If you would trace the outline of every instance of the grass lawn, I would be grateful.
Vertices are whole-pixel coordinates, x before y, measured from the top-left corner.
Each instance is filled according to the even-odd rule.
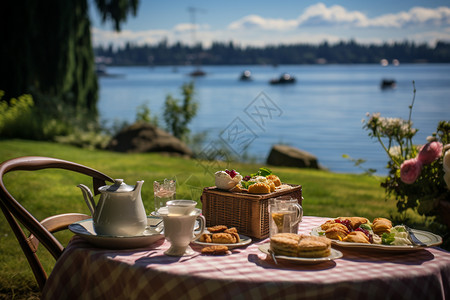
[[[244,175],[256,172],[261,165],[235,163],[229,165],[163,156],[155,153],[137,154],[127,154],[88,150],[52,143],[18,140],[0,141],[0,162],[19,156],[31,155],[55,157],[79,163],[93,168],[105,173],[113,178],[123,178],[126,183],[134,185],[137,180],[145,180],[141,193],[148,214],[153,209],[152,184],[154,180],[170,177],[177,177],[177,198],[198,200],[200,208],[201,206],[199,199],[203,187],[214,185],[213,171],[228,168],[234,168]],[[325,171],[270,166],[269,168],[284,182],[303,185],[303,207],[305,215],[330,217],[345,216],[362,216],[372,219],[376,217],[391,217],[396,214],[396,202],[384,200],[384,190],[379,186],[380,178],[353,174],[338,174]],[[4,180],[10,192],[40,220],[51,214],[67,212],[76,212],[89,213],[80,190],[75,186],[80,183],[91,186],[89,179],[85,176],[62,170],[42,170],[33,172],[21,171],[6,174]],[[0,215],[0,299],[27,299],[39,296],[37,285],[25,258],[3,215]],[[44,251],[39,251],[43,259],[45,267],[49,273],[55,261]],[[58,233],[67,243],[71,236],[70,232]],[[411,213],[412,219],[419,224],[425,220]]]

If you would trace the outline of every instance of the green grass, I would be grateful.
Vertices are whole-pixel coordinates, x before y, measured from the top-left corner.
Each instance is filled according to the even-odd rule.
[[[221,165],[180,158],[168,157],[153,153],[139,154],[127,154],[87,150],[52,143],[18,140],[0,141],[0,161],[27,155],[49,156],[64,159],[86,165],[105,173],[114,178],[123,178],[127,184],[134,184],[138,180],[144,180],[142,195],[147,212],[151,212],[153,207],[152,184],[154,180],[170,177],[177,177],[177,198],[199,200],[203,187],[214,185],[214,178],[208,170],[214,171],[228,167],[234,168],[244,175],[256,172],[262,165],[236,163],[230,166]],[[396,213],[395,201],[384,201],[384,190],[379,186],[380,178],[349,174],[337,174],[325,171],[270,166],[271,170],[285,182],[303,185],[303,207],[305,215],[330,217],[345,216],[362,216],[372,219],[376,217],[390,217]],[[13,172],[5,175],[4,180],[10,192],[39,219],[52,214],[67,212],[76,212],[89,213],[77,184],[81,183],[91,186],[90,182],[86,176],[62,170],[42,170],[33,172],[23,171]],[[5,219],[1,214],[0,219],[0,299],[20,299],[38,296],[38,289],[31,271]],[[38,251],[43,259],[45,268],[50,272],[55,261],[44,251]],[[71,238],[70,232],[58,233],[66,242]],[[419,216],[411,215],[418,222],[423,222]]]

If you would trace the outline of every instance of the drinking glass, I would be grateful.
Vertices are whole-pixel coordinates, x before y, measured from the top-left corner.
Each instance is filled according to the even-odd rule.
[[[154,181],[153,185],[154,191],[154,197],[155,209],[154,214],[159,216],[158,211],[159,209],[166,206],[166,202],[169,201],[174,200],[176,197],[176,181],[172,179],[166,179],[162,180]]]
[[[269,224],[270,236],[279,233],[298,233],[298,228],[299,224],[302,220],[303,215],[303,211],[302,207],[298,204],[298,200],[287,196],[280,196],[282,197],[273,198],[269,199]]]

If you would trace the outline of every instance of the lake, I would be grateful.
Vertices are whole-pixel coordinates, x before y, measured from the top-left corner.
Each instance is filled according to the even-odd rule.
[[[205,151],[213,145],[226,144],[232,152],[239,156],[247,153],[258,162],[264,163],[273,144],[287,144],[309,152],[318,157],[319,163],[333,172],[346,173],[362,173],[353,164],[341,155],[346,154],[353,158],[366,160],[364,168],[376,168],[379,174],[386,174],[387,156],[379,144],[368,136],[361,121],[366,118],[366,112],[380,112],[382,116],[408,118],[409,109],[413,96],[413,80],[417,91],[412,117],[414,127],[420,129],[413,141],[418,144],[426,143],[426,137],[435,131],[439,120],[450,120],[450,64],[401,64],[397,66],[365,65],[310,65],[268,66],[202,66],[207,75],[193,79],[188,74],[195,69],[191,66],[179,67],[109,67],[107,72],[123,76],[100,78],[99,112],[102,120],[111,125],[114,120],[134,122],[138,106],[146,104],[164,127],[162,113],[166,96],[170,94],[175,98],[182,100],[181,86],[193,80],[195,84],[195,98],[199,105],[197,116],[189,125],[192,133],[208,132],[204,147]],[[268,81],[286,72],[296,77],[296,83],[287,85],[270,85]],[[395,89],[384,90],[379,87],[383,78],[396,79],[397,85]],[[239,76],[245,69],[252,72],[253,81],[240,81]]]

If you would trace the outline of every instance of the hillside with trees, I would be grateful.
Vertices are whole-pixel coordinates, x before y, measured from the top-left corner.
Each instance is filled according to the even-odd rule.
[[[362,64],[379,63],[382,58],[391,61],[396,58],[402,63],[450,63],[450,42],[439,41],[434,47],[424,44],[418,44],[406,41],[391,44],[371,45],[360,44],[352,41],[331,44],[324,42],[318,45],[304,44],[283,45],[260,47],[241,47],[231,42],[227,43],[214,42],[211,47],[206,48],[199,44],[195,46],[190,46],[179,43],[170,45],[164,40],[155,45],[135,45],[128,43],[123,47],[116,49],[112,46],[95,48],[95,55],[110,58],[112,65],[188,65],[192,64],[213,65],[241,65],[264,64],[276,65],[281,64],[315,64],[319,63],[338,64]]]

